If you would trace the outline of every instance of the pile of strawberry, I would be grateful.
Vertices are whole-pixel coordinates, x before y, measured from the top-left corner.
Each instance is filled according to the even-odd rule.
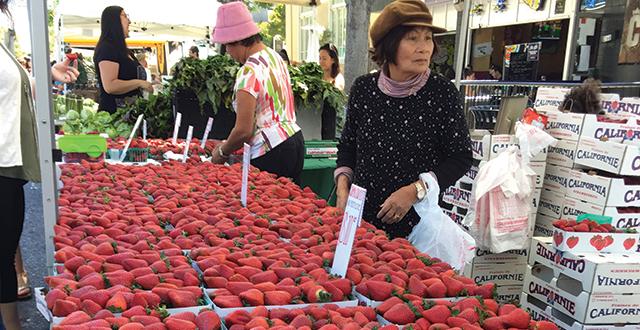
[[[172,143],[174,139],[170,138],[165,140],[161,139],[149,139],[148,142],[150,146],[150,153],[160,158],[165,152],[171,151],[176,154],[182,154],[187,143],[186,140],[178,139],[176,144]],[[194,137],[189,143],[189,154],[192,155],[204,156],[209,157],[219,142],[212,140],[207,140],[203,149],[201,146],[201,141]]]
[[[600,224],[594,220],[590,220],[585,218],[578,222],[575,220],[569,220],[561,219],[553,222],[553,226],[562,230],[570,232],[588,232],[611,233],[631,233],[638,232],[634,229],[630,228],[625,229],[621,229],[613,227],[611,223],[606,223]]]
[[[278,329],[282,330],[305,329],[309,330],[314,329],[321,330],[347,329],[348,330],[371,329],[375,327],[379,329],[390,329],[384,328],[376,321],[376,311],[371,307],[365,307],[361,306],[353,307],[339,307],[334,304],[327,304],[323,306],[313,305],[302,308],[287,309],[283,308],[276,308],[269,310],[265,307],[258,307],[249,312],[245,310],[237,310],[230,313],[225,319],[225,324],[229,330],[262,329]]]
[[[124,137],[119,137],[114,140],[110,138],[107,138],[107,149],[124,149],[128,139]],[[130,142],[129,148],[135,148],[146,149],[150,147],[148,141],[145,141],[140,137],[136,139],[132,139],[131,144]]]
[[[166,310],[158,312],[154,311],[151,313],[143,309],[132,309],[117,317],[113,315],[110,311],[102,310],[92,315],[89,311],[75,311],[57,325],[52,326],[52,330],[110,330],[114,329],[125,330],[171,330],[175,329],[192,330],[217,330],[221,328],[221,319],[216,313],[210,310],[204,309],[199,312],[197,316],[192,312],[184,312],[169,316]]]
[[[54,239],[59,275],[46,279],[52,290],[47,301],[54,310],[56,302],[70,307],[66,311],[59,306],[60,316],[86,308],[98,314],[106,309],[125,313],[146,311],[147,316],[158,314],[163,308],[197,304],[203,291],[212,298],[217,307],[235,308],[251,306],[262,312],[269,309],[280,310],[272,306],[307,302],[329,304],[327,310],[338,311],[333,302],[349,300],[354,285],[359,293],[372,300],[381,302],[393,296],[408,302],[423,301],[427,298],[454,298],[466,295],[479,295],[486,300],[493,297],[493,285],[477,286],[471,279],[456,275],[448,264],[419,252],[405,239],[389,240],[383,231],[364,221],[357,231],[346,279],[332,278],[324,268],[332,265],[343,212],[329,206],[309,189],[302,189],[288,180],[251,168],[246,208],[240,202],[241,165],[221,166],[190,158],[186,163],[170,161],[157,166],[133,166],[88,163],[63,165],[61,180],[64,185],[60,190],[60,214]],[[335,324],[340,318],[335,314],[322,325],[323,330],[337,328],[358,329],[374,320],[372,310],[359,308],[341,316],[349,321]],[[316,321],[303,312],[311,323],[289,325],[299,316],[283,319],[283,328],[315,328]],[[245,326],[253,317],[244,324],[227,321],[232,327]],[[260,316],[264,318],[280,319],[272,315]],[[86,299],[97,304],[87,303],[81,308]]]
[[[530,315],[522,309],[510,304],[500,305],[492,299],[468,298],[455,302],[440,300],[416,300],[410,301],[396,297],[391,297],[375,308],[377,314],[383,317],[389,323],[405,326],[404,329],[425,330],[444,330],[448,329],[475,330],[525,329],[538,330],[558,330],[557,326],[550,322],[542,321],[538,322],[532,321]]]

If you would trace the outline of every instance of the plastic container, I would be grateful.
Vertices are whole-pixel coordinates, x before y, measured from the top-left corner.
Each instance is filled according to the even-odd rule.
[[[78,162],[85,160],[92,162],[97,162],[104,161],[107,150],[106,138],[99,135],[91,135],[64,135],[58,139],[58,145],[60,149],[66,153],[64,160],[66,162]]]
[[[129,148],[127,151],[127,155],[124,159],[131,162],[146,162],[147,160],[149,149],[147,148]]]

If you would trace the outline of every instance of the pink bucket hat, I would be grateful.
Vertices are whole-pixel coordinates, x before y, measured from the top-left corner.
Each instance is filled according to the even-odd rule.
[[[239,41],[256,34],[262,31],[254,22],[248,9],[244,3],[240,1],[227,3],[219,7],[217,13],[217,20],[212,41],[215,43],[226,44]]]

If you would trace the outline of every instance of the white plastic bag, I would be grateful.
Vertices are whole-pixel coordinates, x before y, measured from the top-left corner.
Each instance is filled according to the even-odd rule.
[[[433,176],[425,173],[421,175],[421,178],[428,188],[426,197],[421,201],[413,205],[421,220],[414,228],[408,238],[419,251],[440,259],[445,262],[449,263],[453,268],[462,271],[465,263],[473,257],[473,252],[475,249],[475,242],[473,238],[443,213],[442,209],[438,206],[439,187],[437,182]]]
[[[519,157],[517,146],[511,146],[496,158],[486,163],[479,171],[472,193],[471,206],[462,224],[469,227],[470,235],[475,238],[478,247],[498,253],[513,249],[520,249],[525,248],[531,231],[530,214],[530,194],[535,190],[535,172]]]
[[[539,128],[532,125],[525,124],[521,122],[517,122],[515,127],[516,133],[516,138],[518,139],[524,164],[529,164],[530,158],[535,156],[542,151],[542,150],[550,145],[555,146],[557,140]]]

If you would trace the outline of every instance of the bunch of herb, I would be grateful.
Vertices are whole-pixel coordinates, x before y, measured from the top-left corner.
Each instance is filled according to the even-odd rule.
[[[191,90],[196,94],[202,113],[204,112],[204,104],[208,102],[212,105],[214,112],[217,113],[219,107],[230,108],[232,104],[233,91],[236,75],[241,65],[228,55],[214,55],[202,60],[188,57],[182,58],[176,65],[174,69],[175,73],[173,79],[169,79],[169,88]]]
[[[116,127],[121,124],[126,124],[130,126],[129,130],[126,135],[119,135],[128,137],[132,128],[140,114],[144,115],[144,118],[147,122],[147,138],[155,138],[166,139],[171,136],[173,127],[174,120],[170,92],[166,87],[164,90],[155,95],[150,93],[147,99],[134,97],[127,107],[119,108],[116,113],[112,116]]]
[[[111,115],[105,111],[97,111],[95,114],[87,109],[83,109],[81,115],[74,117],[68,118],[63,125],[62,129],[65,133],[72,134],[86,134],[92,132],[109,133],[109,131],[114,129],[112,122]]]
[[[341,109],[348,97],[344,92],[336,87],[332,83],[328,82],[323,79],[324,74],[321,67],[316,63],[305,63],[296,67],[289,66],[289,71],[296,109],[309,108],[311,104],[315,105],[316,109],[320,109],[325,101],[331,106],[337,109]]]

